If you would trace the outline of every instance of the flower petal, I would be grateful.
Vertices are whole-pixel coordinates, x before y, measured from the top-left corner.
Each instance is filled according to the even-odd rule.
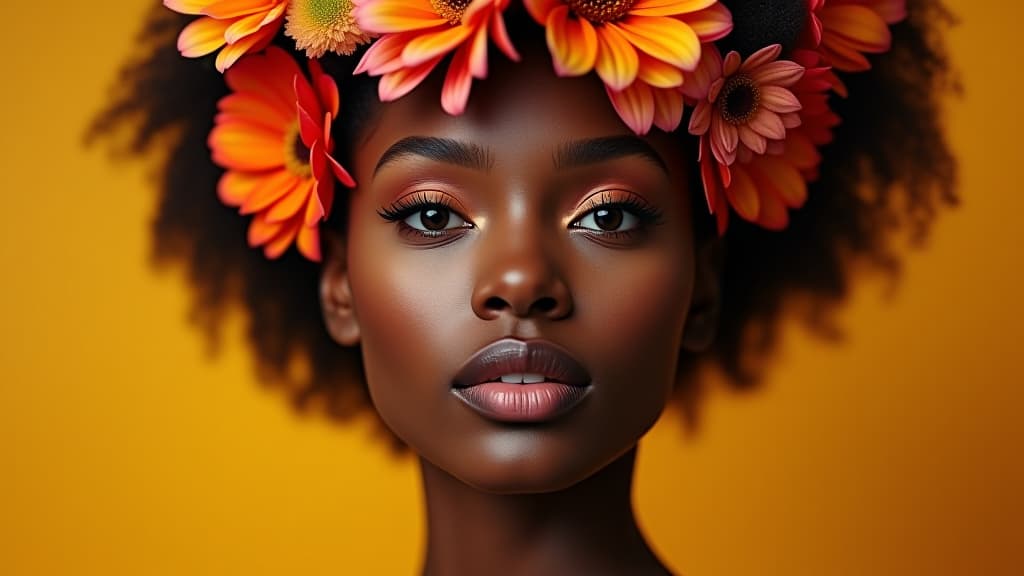
[[[684,75],[681,69],[649,56],[641,51],[638,55],[639,59],[638,79],[656,88],[675,88],[681,86],[684,81]]]
[[[748,126],[742,125],[738,127],[739,139],[744,145],[756,154],[765,154],[767,147],[767,141],[763,136],[757,133]]]
[[[163,0],[163,5],[173,11],[183,14],[196,15],[200,14],[205,6],[209,4],[209,0]]]
[[[223,72],[231,66],[240,58],[251,50],[254,52],[269,43],[283,24],[283,20],[279,20],[275,24],[263,27],[253,34],[244,38],[233,44],[228,45],[218,53],[215,64],[218,71]]]
[[[462,114],[467,104],[473,78],[470,69],[470,44],[465,44],[457,50],[449,65],[443,85],[441,97],[442,108],[449,114],[455,116]]]
[[[749,73],[753,72],[756,68],[763,66],[778,59],[779,55],[781,54],[782,48],[780,44],[773,44],[760,49],[749,56],[739,68],[739,72]]]
[[[767,109],[780,114],[786,114],[799,111],[802,107],[801,101],[788,89],[773,85],[765,85],[760,87],[760,103]]]
[[[257,173],[235,171],[228,171],[219,179],[217,189],[218,197],[223,203],[229,206],[240,206],[250,195],[257,185],[264,181],[264,175]]]
[[[770,85],[774,85],[784,87],[790,87],[802,78],[805,70],[803,66],[789,61],[775,61],[763,65],[753,70],[749,73],[752,80],[761,86]]]
[[[206,2],[206,6],[200,11],[205,15],[220,19],[235,18],[250,15],[256,13],[264,13],[275,7],[275,5],[281,2],[278,0],[218,0],[211,2]]]
[[[607,24],[597,30],[598,44],[597,58],[595,62],[594,68],[600,78],[613,90],[619,91],[623,90],[634,82],[638,74],[639,60],[636,51],[633,46],[618,28]]]
[[[757,159],[750,167],[755,171],[760,180],[769,185],[789,207],[798,208],[804,204],[807,198],[807,188],[806,181],[797,169],[793,166],[782,156],[766,156]]]
[[[320,262],[322,257],[320,248],[319,229],[317,226],[304,226],[299,229],[296,241],[296,245],[300,253],[313,262]]]
[[[282,227],[281,223],[267,221],[262,214],[257,214],[251,221],[248,231],[248,242],[250,247],[261,246],[279,234]]]
[[[264,253],[267,258],[275,259],[281,256],[287,249],[295,239],[301,227],[301,220],[297,219],[293,219],[282,224],[277,235],[264,245]]]
[[[678,89],[661,89],[653,88],[652,92],[654,99],[654,125],[666,132],[673,132],[678,128],[681,122],[684,110],[683,95]]]
[[[688,71],[696,68],[700,59],[701,45],[697,36],[687,24],[671,18],[652,18],[631,16],[615,23],[604,24],[606,29],[616,28],[621,31],[627,40],[638,49],[659,60]]]
[[[450,27],[449,21],[440,16],[427,5],[423,6],[411,6],[406,3],[398,2],[376,1],[356,4],[352,13],[360,29],[370,34],[400,33],[415,30],[422,30],[437,27]]]
[[[549,13],[546,25],[546,37],[556,73],[560,76],[577,76],[585,74],[594,68],[599,48],[597,34],[590,22],[584,19],[570,18],[568,6],[562,5]]]
[[[712,5],[716,4],[717,0],[638,0],[629,8],[629,13],[646,16],[671,16],[682,15],[702,10]]]
[[[781,119],[777,114],[765,109],[761,109],[751,119],[748,124],[754,131],[768,139],[782,140],[786,134],[786,129]]]
[[[740,216],[749,221],[756,222],[759,216],[761,203],[758,192],[754,183],[744,168],[739,165],[733,167],[733,176],[731,185],[726,188],[726,192],[729,202]]]
[[[224,33],[231,22],[206,17],[202,17],[188,24],[181,32],[177,41],[177,48],[184,57],[200,57],[215,51],[225,44]]]
[[[360,61],[354,70],[353,74],[367,73],[373,76],[377,76],[394,72],[403,67],[403,61],[400,55],[408,42],[416,36],[413,32],[409,34],[398,34],[386,35],[373,42],[363,55]]]
[[[654,120],[655,112],[655,101],[650,87],[640,81],[621,91],[615,91],[606,84],[606,91],[615,110],[626,125],[638,135],[643,135],[649,132]]]
[[[523,0],[524,5],[529,13],[538,24],[545,25],[551,12],[557,8],[564,5],[561,0]]]
[[[280,199],[292,193],[302,180],[300,178],[286,169],[280,169],[264,175],[245,200],[240,207],[240,213],[247,214],[261,212]]]
[[[444,56],[459,47],[459,45],[467,39],[474,30],[468,26],[453,26],[419,34],[410,40],[400,54],[404,66],[415,66],[440,56]]]
[[[265,217],[268,222],[274,222],[287,220],[297,215],[305,207],[306,203],[315,198],[313,191],[316,182],[311,178],[306,178],[298,181],[297,185],[285,195],[279,197],[277,201],[265,212]]]
[[[491,39],[506,56],[511,60],[517,62],[520,60],[520,56],[511,41],[504,19],[500,13],[495,13],[492,17],[490,24],[490,33]]]
[[[221,124],[214,127],[209,136],[208,143],[211,149],[213,161],[223,168],[248,171],[260,171],[278,168],[284,165],[283,149],[284,135],[269,131],[254,129],[250,126],[226,124]]]
[[[688,132],[692,135],[701,136],[707,133],[710,128],[713,106],[705,100],[701,100],[696,106],[692,112],[688,128]]]
[[[439,57],[418,66],[408,68],[404,67],[382,76],[378,86],[378,96],[384,102],[395,100],[403,96],[420,84],[430,73],[443,58]]]
[[[722,3],[717,3],[704,10],[680,16],[679,19],[691,27],[702,43],[712,43],[728,36],[733,31],[733,21],[731,12]]]
[[[685,74],[682,90],[685,96],[694,102],[707,99],[709,95],[712,84],[722,76],[722,58],[718,49],[714,44],[707,44],[702,47],[701,58],[696,69]]]

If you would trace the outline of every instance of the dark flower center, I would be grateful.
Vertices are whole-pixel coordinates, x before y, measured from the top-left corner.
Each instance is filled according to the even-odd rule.
[[[633,5],[636,0],[566,0],[566,3],[577,16],[584,18],[593,23],[603,23],[617,20],[626,14]]]
[[[438,15],[444,18],[452,25],[459,25],[466,10],[471,0],[430,0],[430,4]]]
[[[310,164],[310,149],[305,146],[302,140],[299,128],[296,123],[288,131],[285,137],[284,148],[285,165],[292,172],[300,176],[309,176],[313,173]]]
[[[754,81],[747,76],[741,74],[729,78],[721,90],[718,100],[723,118],[728,122],[735,125],[743,124],[749,121],[759,111],[760,97],[760,89]]]

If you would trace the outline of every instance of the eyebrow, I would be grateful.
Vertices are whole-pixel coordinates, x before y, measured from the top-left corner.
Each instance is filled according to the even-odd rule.
[[[590,165],[621,158],[633,156],[638,156],[650,161],[668,174],[668,167],[664,160],[649,143],[635,136],[611,136],[599,138],[573,141],[561,145],[554,155],[555,168],[562,169]]]
[[[493,159],[489,151],[477,145],[446,138],[413,136],[404,138],[387,149],[378,161],[373,173],[375,174],[388,164],[409,156],[416,156],[435,161],[487,172],[493,165]]]

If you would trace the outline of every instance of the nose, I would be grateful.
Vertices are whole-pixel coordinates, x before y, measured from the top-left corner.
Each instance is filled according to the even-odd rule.
[[[553,260],[552,254],[546,252],[537,239],[531,239],[530,235],[520,234],[519,238],[509,241],[497,241],[492,244],[494,250],[486,250],[481,256],[482,262],[472,298],[472,308],[478,317],[488,320],[495,319],[504,314],[510,314],[518,318],[532,318],[555,320],[565,318],[571,314],[573,305],[570,291],[560,270]]]

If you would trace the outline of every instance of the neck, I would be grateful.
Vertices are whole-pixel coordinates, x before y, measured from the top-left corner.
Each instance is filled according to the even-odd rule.
[[[589,478],[567,489],[551,493],[506,495],[481,492],[421,459],[428,518],[428,544],[423,572],[425,576],[483,574],[531,575],[566,574],[668,574],[644,540],[636,523],[631,504],[631,491],[635,448]]]

